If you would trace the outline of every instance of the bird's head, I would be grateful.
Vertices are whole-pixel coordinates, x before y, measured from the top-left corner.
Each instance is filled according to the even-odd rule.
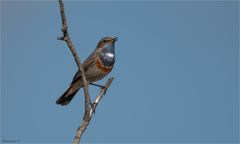
[[[115,37],[105,37],[101,39],[98,43],[97,48],[101,49],[104,48],[114,47],[114,43],[117,41],[117,37],[113,38]]]
[[[115,48],[114,44],[117,40],[117,37],[113,38],[114,37],[105,37],[103,38],[102,38],[99,42],[97,46],[96,52],[99,54],[100,58],[105,66],[112,66],[114,64],[115,60]]]

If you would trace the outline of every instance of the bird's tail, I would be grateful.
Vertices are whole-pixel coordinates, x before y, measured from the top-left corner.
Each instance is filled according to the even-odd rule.
[[[75,95],[79,90],[81,88],[74,90],[73,91],[73,86],[72,85],[57,99],[56,104],[58,104],[64,106],[69,104]]]

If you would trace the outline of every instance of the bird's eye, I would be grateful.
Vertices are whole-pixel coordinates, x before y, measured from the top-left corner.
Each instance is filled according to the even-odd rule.
[[[107,41],[108,40],[103,40],[103,43],[106,43]]]

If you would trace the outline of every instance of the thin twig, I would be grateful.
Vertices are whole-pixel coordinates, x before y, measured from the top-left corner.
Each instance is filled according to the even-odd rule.
[[[90,121],[93,115],[93,114],[95,111],[98,104],[101,100],[103,98],[103,94],[104,95],[111,84],[114,78],[112,77],[111,78],[110,77],[104,87],[106,88],[101,89],[101,90],[97,97],[96,97],[91,110],[90,112],[90,116],[88,120],[87,119],[83,119],[83,120],[80,126],[77,131],[76,135],[73,142],[74,144],[78,144],[80,140],[82,135],[86,129],[89,124]]]
[[[103,96],[104,95],[111,84],[114,78],[112,77],[110,78],[109,78],[107,82],[103,88],[101,90],[97,97],[96,97],[92,106],[91,114],[90,114],[92,117],[92,112],[95,112],[96,110],[97,105],[98,105],[101,100]]]
[[[70,38],[68,31],[67,20],[65,14],[63,1],[61,0],[59,0],[60,11],[61,15],[62,25],[62,30],[63,36],[59,37],[58,40],[62,40],[66,42],[74,57],[76,63],[78,67],[78,69],[81,73],[82,79],[84,86],[85,107],[85,112],[83,118],[83,120],[80,126],[77,131],[76,135],[73,142],[74,144],[78,144],[80,141],[82,135],[86,129],[92,117],[94,111],[95,113],[96,109],[96,108],[98,104],[102,98],[105,93],[106,93],[107,89],[110,85],[113,80],[113,78],[109,78],[106,84],[105,83],[105,88],[102,89],[99,94],[96,98],[92,106],[92,110],[91,107],[91,102],[88,90],[88,83],[85,76],[85,72],[82,64],[75,48]]]

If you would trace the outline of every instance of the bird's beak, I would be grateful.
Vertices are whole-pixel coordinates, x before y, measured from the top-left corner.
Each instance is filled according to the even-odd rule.
[[[116,42],[117,41],[117,37],[116,36],[113,40],[113,42]]]

